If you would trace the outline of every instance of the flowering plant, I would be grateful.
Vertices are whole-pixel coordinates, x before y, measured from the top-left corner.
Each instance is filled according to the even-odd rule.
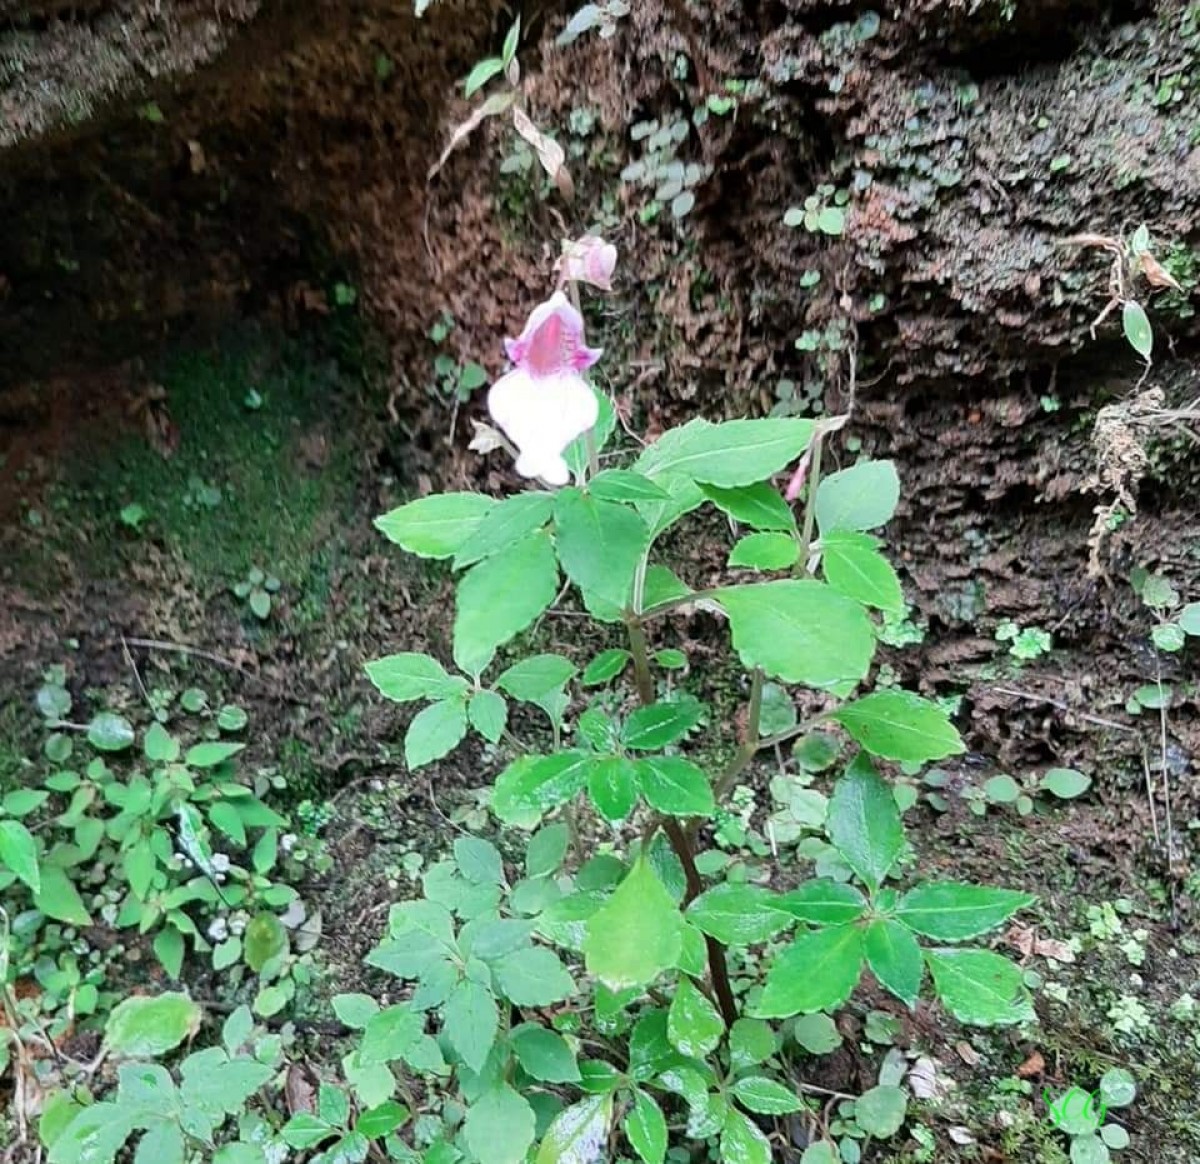
[[[467,835],[424,878],[424,898],[394,905],[387,935],[367,961],[413,985],[409,999],[363,1017],[364,1041],[347,1069],[378,1104],[395,1080],[379,1067],[397,1063],[428,1080],[426,1111],[443,1113],[426,1144],[395,1133],[392,1148],[415,1159],[590,1164],[616,1151],[661,1164],[671,1143],[711,1142],[714,1157],[735,1164],[767,1164],[797,1113],[849,1161],[863,1138],[893,1136],[904,1120],[903,1069],[857,1100],[830,1126],[810,1106],[792,1019],[836,1010],[849,1000],[866,971],[900,1007],[915,1007],[927,972],[940,1005],[961,1022],[1003,1025],[1033,1018],[1019,968],[990,950],[964,946],[1033,901],[1028,895],[952,881],[914,881],[900,806],[880,764],[918,765],[963,751],[960,734],[939,705],[893,687],[866,692],[882,614],[903,611],[902,587],[877,535],[899,502],[899,480],[891,462],[867,460],[823,474],[823,452],[844,419],[693,420],[647,444],[625,467],[599,467],[616,428],[613,408],[583,377],[601,353],[585,344],[575,282],[587,271],[601,288],[610,281],[613,256],[592,243],[560,268],[569,286],[535,309],[507,352],[515,365],[488,393],[491,415],[510,442],[518,475],[542,483],[500,499],[461,491],[403,504],[377,521],[384,535],[411,554],[449,562],[458,575],[450,661],[410,651],[385,656],[366,668],[378,691],[394,701],[423,703],[404,737],[410,770],[444,757],[474,731],[503,765],[490,791],[499,843]],[[701,609],[721,619],[745,674],[743,712],[715,706],[717,675],[699,667],[676,679],[684,654],[656,646],[664,627]],[[698,590],[661,559],[663,535],[706,505],[721,511],[737,532],[726,581]],[[589,661],[512,646],[562,601],[577,602],[615,641]],[[791,805],[791,825],[768,819],[769,845],[738,845],[756,815],[733,801],[764,748],[781,757],[771,793]],[[549,724],[536,743],[520,741],[508,722],[513,702],[537,708]],[[840,771],[826,792],[813,784],[814,771]],[[803,720],[788,687],[807,690]]]

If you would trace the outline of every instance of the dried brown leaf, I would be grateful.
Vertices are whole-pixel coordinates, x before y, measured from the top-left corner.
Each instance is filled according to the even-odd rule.
[[[501,114],[514,105],[516,93],[511,91],[494,94],[473,111],[469,117],[455,127],[444,150],[428,172],[427,180],[432,181],[444,166],[451,153],[473,133],[487,118]]]
[[[1142,273],[1150,285],[1157,288],[1168,288],[1182,293],[1182,288],[1172,275],[1148,251],[1141,251],[1138,257]]]
[[[519,135],[533,148],[544,170],[567,200],[572,200],[574,196],[574,184],[565,166],[565,154],[561,146],[537,127],[523,110],[514,106],[512,113],[514,127]]]

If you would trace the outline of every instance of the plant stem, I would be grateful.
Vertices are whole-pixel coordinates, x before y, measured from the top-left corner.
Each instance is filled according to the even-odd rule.
[[[809,573],[808,562],[815,522],[815,502],[821,479],[823,440],[824,432],[818,428],[813,443],[811,469],[807,487],[803,528],[800,545],[800,555],[798,561],[800,572]]]
[[[714,796],[719,805],[733,788],[738,778],[762,746],[759,737],[764,676],[761,668],[755,668],[752,676],[744,737],[733,757],[718,779],[714,788]]]
[[[705,939],[711,984],[727,1028],[731,1028],[738,1017],[737,1005],[733,995],[726,962],[724,945],[707,934]],[[685,909],[703,890],[703,882],[696,865],[692,846],[681,821],[665,815],[661,820],[662,826],[684,870],[687,889],[680,909]],[[626,613],[626,623],[640,702],[645,706],[654,703],[654,686],[649,664],[646,636],[639,617],[632,610]]]
[[[589,480],[597,476],[600,471],[598,450],[596,441],[595,428],[594,426],[585,433],[585,439],[588,461],[588,476]]]
[[[713,937],[706,935],[706,945],[711,983],[727,1029],[738,1019],[738,1009],[732,991],[726,963],[724,946]],[[681,823],[674,818],[666,817],[663,822],[663,828],[684,870],[687,888],[680,908],[685,909],[703,890],[703,883],[697,868],[691,843]]]
[[[626,612],[626,622],[631,654],[633,659],[636,684],[640,701],[644,706],[654,702],[654,683],[650,668],[646,635],[639,616],[632,612]]]

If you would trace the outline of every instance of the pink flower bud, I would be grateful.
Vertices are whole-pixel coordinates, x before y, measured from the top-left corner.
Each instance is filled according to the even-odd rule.
[[[617,259],[616,246],[595,235],[589,235],[564,244],[564,252],[560,264],[561,276],[563,280],[586,283],[606,291],[611,290],[611,282]]]
[[[810,462],[810,452],[805,452],[798,465],[787,487],[784,497],[788,503],[794,502],[798,497],[804,486]]]

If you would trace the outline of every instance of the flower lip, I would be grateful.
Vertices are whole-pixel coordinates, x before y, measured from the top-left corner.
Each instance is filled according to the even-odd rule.
[[[556,292],[532,312],[520,336],[505,340],[506,353],[517,367],[534,377],[550,377],[569,372],[578,373],[592,366],[600,357],[602,350],[588,347],[583,343],[583,318],[561,290]]]
[[[563,455],[570,443],[595,425],[599,409],[595,393],[580,373],[598,360],[601,350],[590,348],[583,342],[583,317],[560,290],[532,312],[520,336],[505,341],[507,351],[515,366],[490,387],[487,406],[493,420],[517,448],[516,470],[524,477],[539,478],[552,485],[566,485],[570,479],[570,470]]]

